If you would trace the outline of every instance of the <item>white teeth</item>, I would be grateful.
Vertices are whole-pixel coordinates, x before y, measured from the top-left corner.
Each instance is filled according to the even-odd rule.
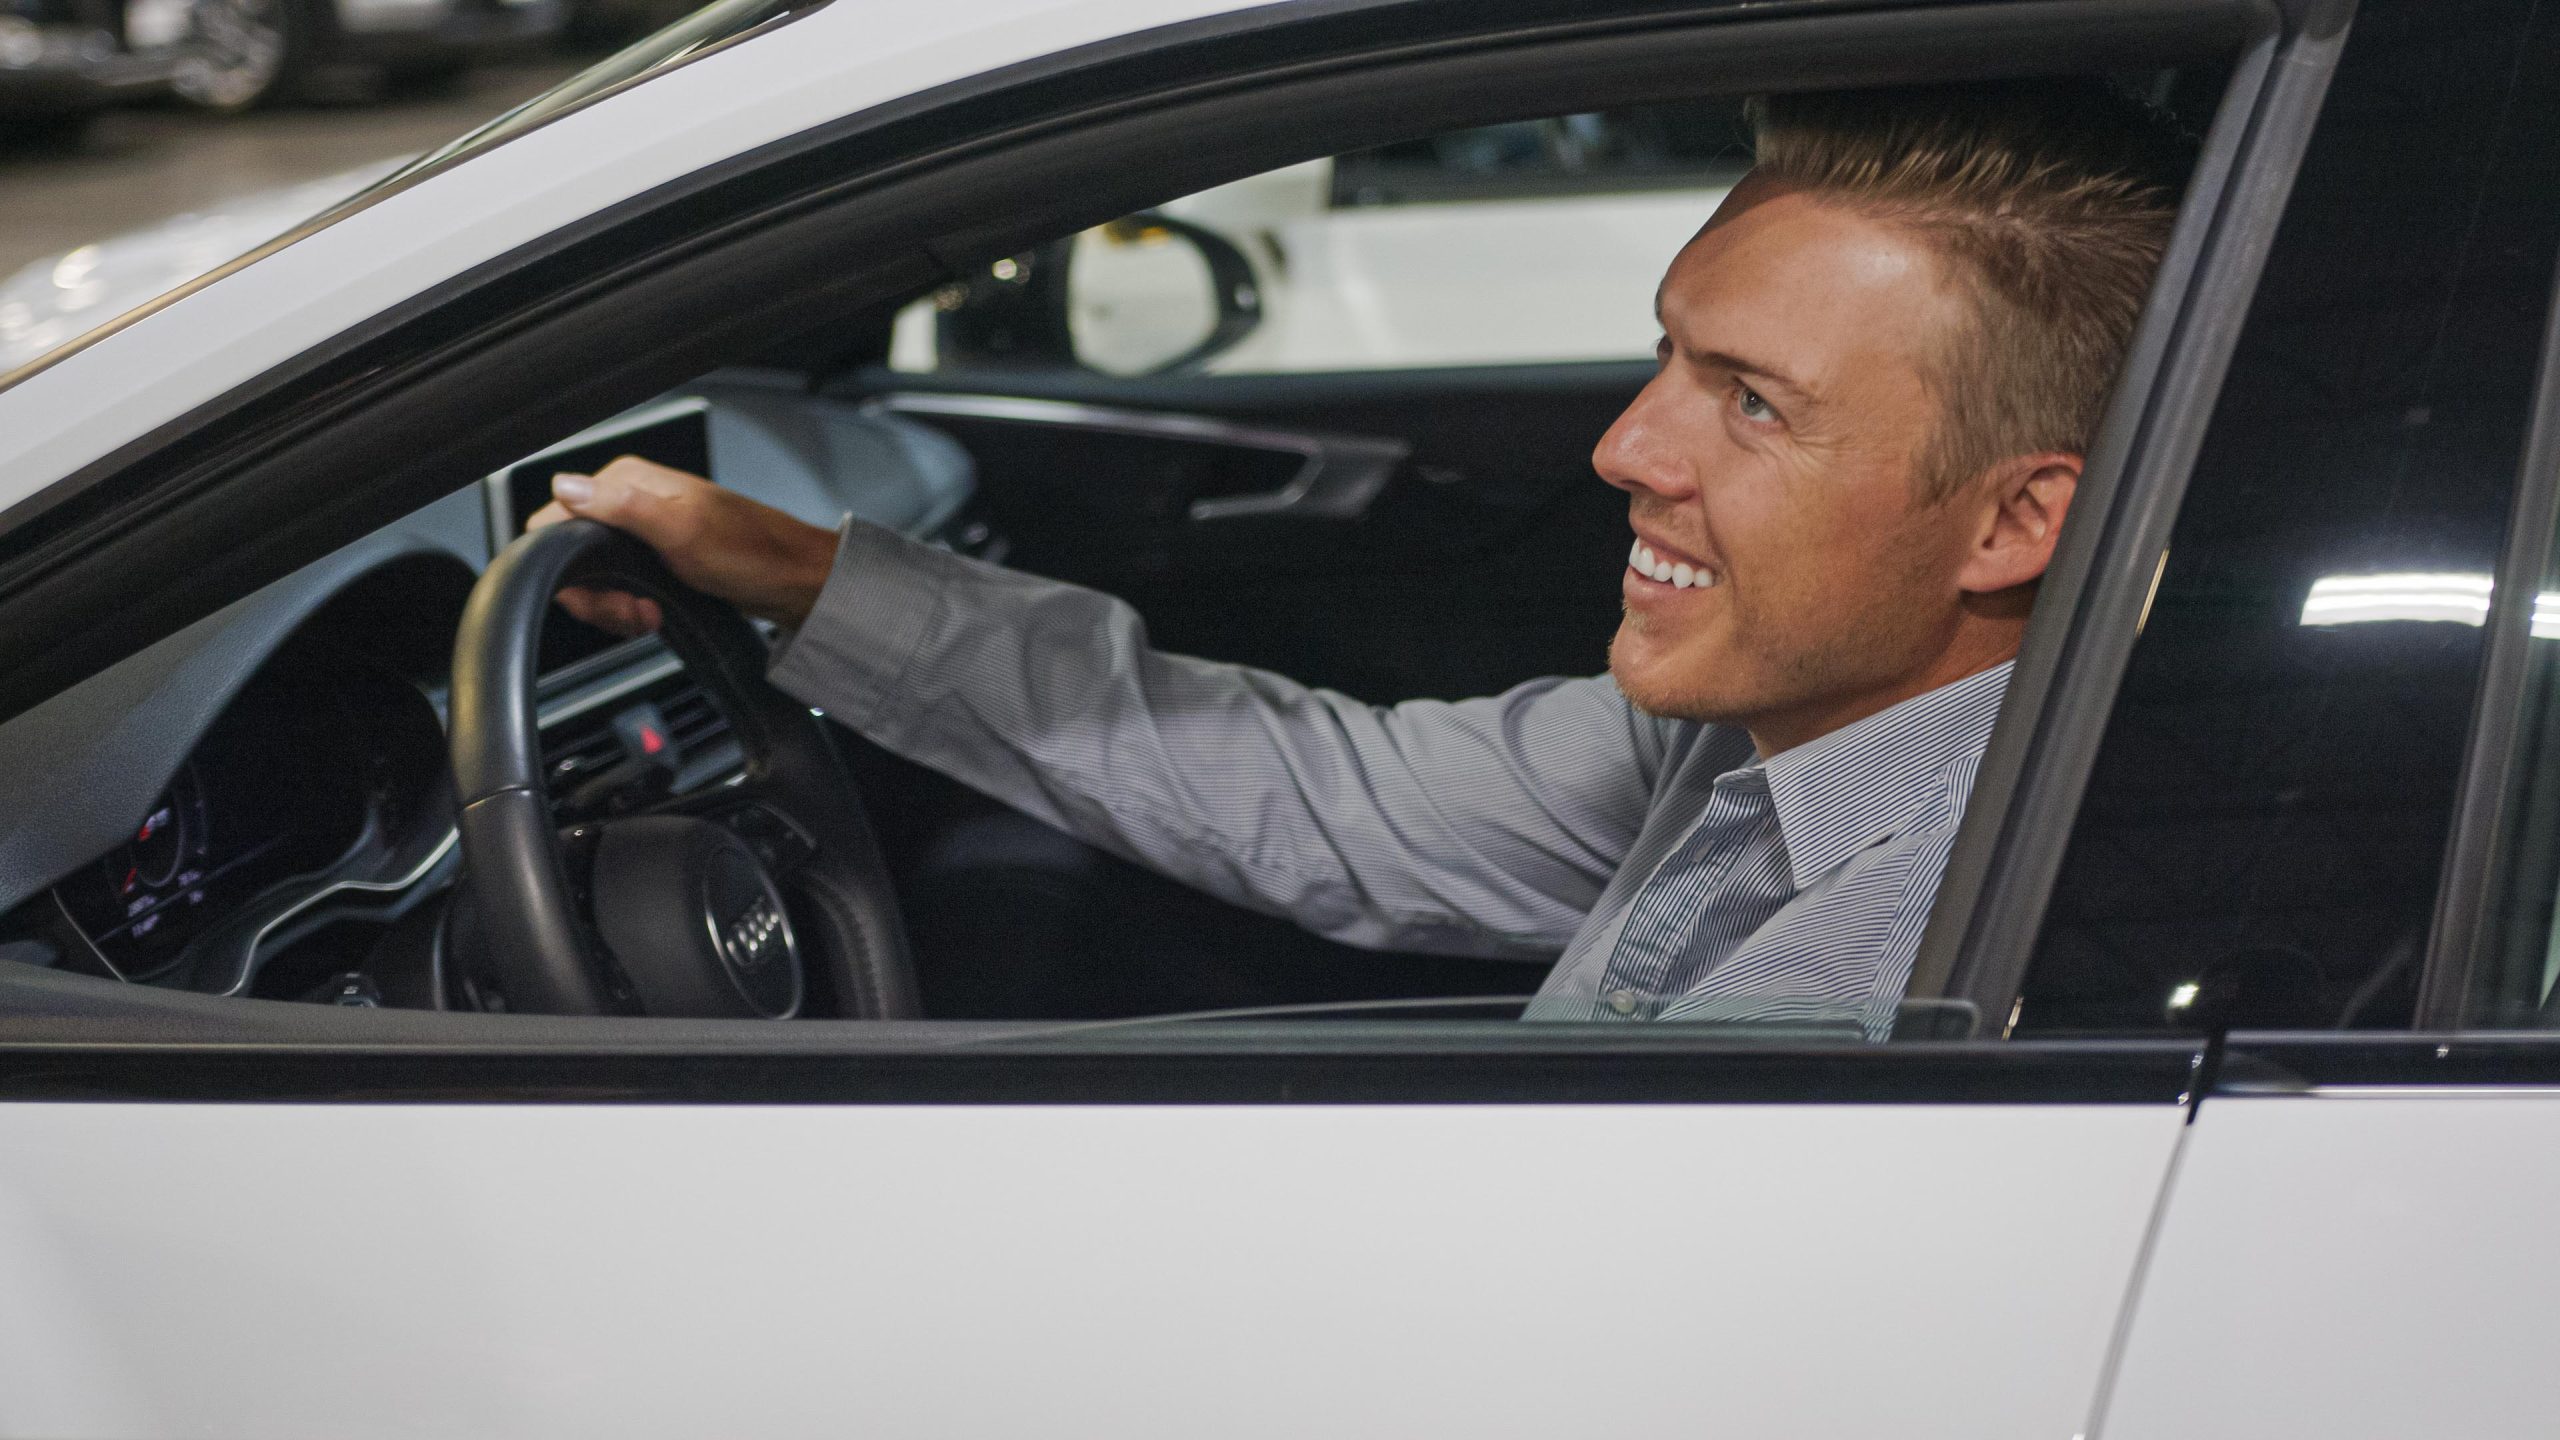
[[[1709,569],[1665,560],[1639,539],[1631,545],[1628,561],[1630,568],[1652,580],[1681,589],[1708,588],[1717,583],[1716,573]]]

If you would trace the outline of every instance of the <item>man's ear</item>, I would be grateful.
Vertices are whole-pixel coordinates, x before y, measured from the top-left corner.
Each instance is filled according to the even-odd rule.
[[[1957,578],[1961,591],[1988,595],[2033,583],[2044,575],[2075,493],[2083,462],[2081,456],[2060,451],[2013,457],[1998,464],[1976,481],[1980,521]]]

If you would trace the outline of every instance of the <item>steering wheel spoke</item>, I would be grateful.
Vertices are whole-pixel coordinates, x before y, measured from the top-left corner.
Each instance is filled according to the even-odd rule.
[[[662,798],[634,809],[633,814],[678,816],[707,821],[726,829],[742,840],[777,881],[787,881],[815,859],[820,848],[819,827],[794,817],[794,801],[771,775],[747,772],[719,783]]]
[[[725,784],[667,798],[639,813],[680,816],[708,821],[738,836],[777,882],[789,882],[816,858],[820,843],[812,827],[794,818],[770,781],[750,776]]]
[[[642,1014],[788,1018],[803,1012],[805,971],[819,1003],[845,1015],[886,1018],[916,1013],[912,965],[888,872],[854,786],[820,720],[764,681],[765,644],[737,611],[679,584],[646,546],[593,522],[571,521],[523,536],[488,568],[466,609],[455,655],[452,748],[463,843],[488,968],[516,1008],[562,1013],[620,1013],[634,997]],[[553,815],[543,790],[535,709],[537,640],[552,597],[564,583],[644,593],[662,606],[665,641],[732,724],[745,764],[740,779],[617,812],[608,795],[585,798],[606,813],[589,818]]]
[[[739,836],[778,881],[789,882],[816,858],[819,843],[807,828],[792,819],[787,812],[761,799],[751,799],[715,816],[715,822]]]

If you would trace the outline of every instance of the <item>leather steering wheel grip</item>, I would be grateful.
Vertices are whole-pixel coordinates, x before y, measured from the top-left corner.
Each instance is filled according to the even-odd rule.
[[[539,641],[557,590],[571,583],[623,590],[657,600],[665,617],[660,636],[731,722],[755,789],[805,799],[790,812],[816,838],[818,855],[802,878],[833,942],[820,946],[829,977],[846,1007],[865,1018],[906,1018],[918,1013],[911,955],[887,871],[856,791],[818,717],[765,682],[766,649],[755,629],[731,607],[682,585],[646,544],[596,521],[572,520],[524,535],[496,557],[475,586],[460,621],[453,660],[450,747],[468,881],[474,893],[477,928],[511,1009],[560,1014],[604,1014],[633,1008],[606,990],[607,968],[578,912],[543,779],[537,706]]]

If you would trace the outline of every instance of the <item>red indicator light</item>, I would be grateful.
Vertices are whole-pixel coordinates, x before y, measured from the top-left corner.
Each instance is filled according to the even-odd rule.
[[[653,756],[663,752],[666,742],[655,726],[642,725],[639,730],[644,754]]]

